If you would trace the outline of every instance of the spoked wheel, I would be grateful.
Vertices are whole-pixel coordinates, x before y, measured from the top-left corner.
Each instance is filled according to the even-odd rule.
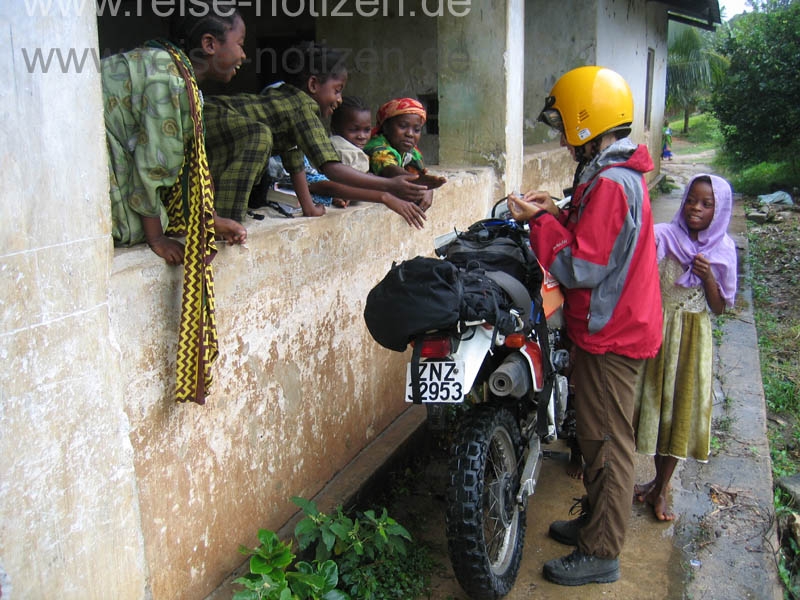
[[[449,552],[454,571],[460,584],[473,600],[496,599],[506,595],[514,585],[520,565],[525,533],[525,512],[517,506],[515,499],[519,484],[519,455],[521,447],[521,437],[518,426],[513,416],[508,410],[485,406],[474,407],[465,417],[457,439],[452,448],[449,468],[450,482],[447,507],[447,532]]]

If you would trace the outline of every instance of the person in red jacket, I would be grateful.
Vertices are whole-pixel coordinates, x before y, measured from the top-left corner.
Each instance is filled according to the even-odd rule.
[[[547,192],[528,192],[521,198],[511,195],[507,202],[514,219],[529,222],[531,245],[542,265],[560,282],[565,294],[565,315],[568,334],[576,347],[572,381],[575,386],[577,440],[585,462],[583,478],[586,491],[579,518],[551,523],[549,534],[557,541],[578,547],[569,555],[544,563],[545,578],[565,586],[618,580],[620,555],[630,514],[634,482],[634,435],[633,418],[636,384],[646,359],[656,356],[662,340],[662,310],[652,213],[644,174],[655,167],[645,145],[635,145],[628,137],[633,117],[633,101],[629,86],[619,74],[607,68],[588,66],[570,70],[555,83],[539,119],[560,132],[562,146],[566,146],[578,163],[570,206],[560,211]]]

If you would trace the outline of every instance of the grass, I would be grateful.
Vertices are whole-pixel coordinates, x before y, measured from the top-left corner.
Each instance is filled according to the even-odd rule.
[[[727,176],[734,190],[739,193],[752,196],[767,194],[780,190],[791,192],[800,186],[800,173],[794,168],[789,160],[778,162],[764,162],[754,165],[739,165],[723,152],[716,153],[715,167]],[[688,133],[682,133],[684,121],[682,116],[668,122],[673,132],[673,139],[679,139],[690,144],[677,148],[673,147],[673,152],[677,154],[696,153],[711,149],[722,149],[725,142],[720,132],[718,120],[709,114],[704,113],[690,116]]]
[[[768,434],[773,476],[774,481],[800,472],[800,357],[797,352],[800,329],[800,295],[794,292],[800,285],[800,230],[789,220],[760,227],[748,221],[749,282],[753,296],[753,310],[757,332],[764,394],[770,421]],[[782,189],[790,192],[800,185],[800,178],[790,170],[788,162],[764,163],[747,167],[736,166],[722,151],[717,151],[714,167],[730,180],[735,191],[752,197]],[[785,588],[785,598],[800,598],[800,548],[790,531],[790,522],[797,508],[792,497],[779,486],[774,490],[774,502],[781,544],[778,560],[778,571]],[[688,151],[695,152],[708,148],[722,148],[722,141],[713,118],[701,114],[691,118],[688,135],[681,134],[683,119],[670,122],[676,139],[690,142]],[[716,422],[716,432],[724,435],[724,423]],[[722,446],[722,440],[712,438],[712,446]]]
[[[800,275],[800,261],[788,262],[784,259],[797,253],[792,244],[798,242],[800,234],[779,223],[769,229],[750,227],[748,241],[755,323],[757,328],[763,387],[768,412],[770,416],[769,437],[773,479],[777,481],[800,472],[800,437],[797,424],[800,420],[800,362],[797,352],[798,338],[800,334],[800,314],[787,309],[797,304],[798,296],[780,294],[782,283],[789,282],[785,289],[790,291],[798,286],[790,284]],[[781,545],[777,559],[779,575],[784,586],[786,598],[800,598],[800,550],[792,533],[791,522],[793,518],[794,502],[790,494],[780,493],[780,487],[775,490],[774,502]]]
[[[777,163],[768,163],[764,162],[742,169],[733,177],[731,182],[735,190],[743,194],[756,196],[771,193],[775,191],[782,190],[791,192],[792,188],[797,187],[799,183],[797,175],[793,171],[789,161]]]
[[[673,132],[673,139],[677,138],[687,142],[691,145],[677,149],[673,148],[673,152],[677,154],[697,153],[707,150],[720,148],[722,145],[722,139],[719,129],[718,121],[712,116],[704,113],[705,114],[692,115],[689,119],[689,128],[687,133],[683,133],[684,121],[683,117],[670,121],[669,126]]]

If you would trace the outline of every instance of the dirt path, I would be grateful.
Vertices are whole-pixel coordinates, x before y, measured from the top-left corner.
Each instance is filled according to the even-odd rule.
[[[530,500],[527,515],[527,533],[521,568],[515,586],[505,600],[580,598],[584,600],[637,599],[641,600],[751,598],[777,600],[781,594],[772,557],[771,506],[771,477],[755,332],[746,299],[744,313],[724,326],[723,347],[718,362],[719,378],[714,417],[727,419],[729,440],[706,465],[693,462],[680,465],[673,480],[673,507],[680,518],[671,523],[658,523],[650,509],[640,504],[633,504],[626,544],[620,557],[622,578],[614,584],[593,584],[570,590],[545,581],[541,573],[543,562],[570,552],[571,548],[552,541],[546,533],[551,521],[566,518],[573,499],[583,494],[582,484],[566,475],[567,449],[560,440],[548,448],[553,454],[545,460],[536,493]],[[388,507],[390,514],[410,530],[415,539],[429,547],[441,567],[431,578],[431,600],[468,600],[451,570],[444,531],[447,454],[432,444],[424,451],[430,460],[417,468],[407,484],[408,494],[399,495]],[[679,141],[672,150],[679,152],[672,161],[662,162],[662,171],[676,187],[670,194],[655,194],[652,203],[656,222],[669,221],[679,206],[685,184],[695,174],[712,172],[713,151],[685,154]],[[636,455],[637,482],[652,479],[652,458]],[[743,230],[743,219],[739,216],[736,226]]]

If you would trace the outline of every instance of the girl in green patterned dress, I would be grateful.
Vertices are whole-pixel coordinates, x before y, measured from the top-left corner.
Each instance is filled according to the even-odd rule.
[[[182,186],[188,197],[194,191],[187,182],[192,170],[207,169],[206,165],[190,164],[194,143],[204,143],[198,138],[196,124],[202,124],[202,95],[199,104],[192,102],[192,90],[205,80],[229,82],[244,60],[245,24],[237,11],[217,14],[209,8],[207,13],[198,17],[188,14],[172,22],[171,41],[148,42],[141,48],[103,58],[101,69],[107,143],[108,149],[112,223],[112,235],[115,245],[126,246],[147,242],[151,249],[169,264],[181,264],[184,257],[184,245],[165,235],[170,223],[167,208],[169,192]],[[247,232],[239,223],[214,216],[215,233],[232,243],[243,243]]]
[[[723,179],[713,175],[697,175],[688,183],[680,209],[671,222],[655,225],[664,318],[662,347],[657,356],[646,363],[634,422],[637,426],[636,441],[638,452],[654,456],[656,475],[651,482],[635,486],[636,499],[651,504],[657,520],[672,521],[674,516],[667,506],[667,494],[677,461],[690,457],[705,463],[709,457],[713,374],[712,328],[708,310],[718,315],[734,303],[737,281],[737,261],[735,244],[726,233],[730,219],[732,202],[731,186]]]
[[[171,41],[152,41],[137,49],[103,59],[101,68],[111,199],[112,235],[115,246],[127,246],[144,242],[170,265],[184,264],[181,315],[176,363],[176,401],[205,404],[207,391],[213,380],[212,367],[218,355],[212,261],[216,253],[216,236],[220,236],[230,243],[244,243],[247,231],[238,222],[218,217],[214,209],[214,187],[207,161],[202,109],[203,99],[197,84],[206,80],[229,82],[244,60],[245,25],[238,11],[216,12],[216,5],[207,0],[206,11],[201,10],[203,0],[193,0],[193,10],[171,21]],[[173,239],[170,235],[185,236],[185,245]]]

